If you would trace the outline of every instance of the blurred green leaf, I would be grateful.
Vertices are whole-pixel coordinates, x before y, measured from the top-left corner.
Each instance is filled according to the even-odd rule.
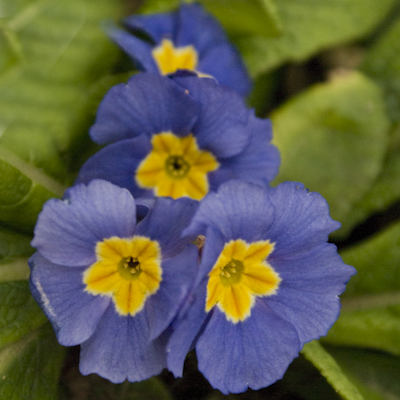
[[[342,347],[328,346],[327,349],[349,378],[355,384],[367,400],[400,400],[400,358],[384,353],[361,349]]]
[[[64,356],[64,348],[57,343],[54,333],[49,323],[39,329],[32,332],[21,340],[6,347],[0,351],[0,398],[10,400],[19,400],[23,399],[36,400],[53,400],[57,398],[58,380]]]
[[[400,145],[398,142],[400,138],[400,123],[391,135],[391,139],[381,173],[378,176],[370,189],[359,203],[355,204],[351,212],[342,223],[342,233],[347,232],[359,223],[367,219],[371,215],[375,213],[383,212],[400,198],[400,185],[397,183],[400,182]]]
[[[87,400],[173,400],[169,392],[161,380],[156,377],[140,382],[131,383],[127,381],[121,384],[114,384],[96,375],[93,374],[81,380],[85,380],[87,389]]]
[[[359,73],[353,72],[335,78],[326,83],[316,85],[289,101],[271,115],[274,133],[274,142],[281,152],[282,162],[277,181],[281,182],[287,180],[303,182],[307,188],[322,194],[328,202],[332,217],[343,222],[353,207],[367,192],[381,170],[388,137],[389,120],[386,115],[381,91],[374,83]]]
[[[244,57],[250,72],[253,77],[270,70],[286,62],[295,62],[302,61],[316,53],[329,47],[360,38],[375,28],[388,13],[396,2],[396,0],[385,0],[378,2],[371,0],[331,0],[327,1],[311,0],[280,0],[276,2],[277,12],[281,21],[283,34],[274,38],[268,38],[258,35],[238,37],[236,42]]]
[[[28,279],[29,275],[29,269],[27,261],[29,256],[33,253],[34,249],[30,245],[31,237],[26,236],[12,231],[0,228],[0,282],[24,279]]]
[[[351,383],[332,357],[317,341],[312,341],[304,346],[302,353],[305,357],[307,359],[315,365],[315,366],[333,387],[342,398],[348,400],[363,400],[364,398],[355,386]]]
[[[256,34],[262,36],[271,37],[279,35],[282,31],[282,27],[275,0],[196,0],[200,3],[211,13],[217,17],[230,35]],[[139,11],[147,14],[151,13],[168,12],[177,8],[182,1],[176,0],[166,1],[164,0],[146,0]],[[186,0],[185,3],[191,3],[195,0]]]
[[[379,38],[379,39],[366,53],[364,61],[361,67],[362,71],[366,73],[383,87],[385,94],[385,99],[387,103],[389,114],[394,121],[400,121],[400,44],[399,40],[400,34],[400,19],[397,19]]]
[[[323,340],[335,344],[369,347],[384,350],[400,356],[400,224],[397,223],[384,231],[365,241],[341,253],[345,263],[356,267],[358,274],[352,277],[343,296],[342,302],[343,306],[341,314],[338,320]]]
[[[71,156],[66,153],[73,144],[79,153],[79,137],[87,134],[87,128],[93,115],[88,103],[90,86],[109,70],[116,50],[99,26],[104,19],[118,17],[120,8],[120,0],[73,0],[66,2],[59,0],[20,0],[5,8],[0,26],[2,41],[0,48],[0,59],[10,60],[0,64],[0,220],[8,225],[27,232],[31,231],[43,203],[49,198],[62,195],[64,190],[62,183],[70,183],[73,177],[69,175],[68,170]]]

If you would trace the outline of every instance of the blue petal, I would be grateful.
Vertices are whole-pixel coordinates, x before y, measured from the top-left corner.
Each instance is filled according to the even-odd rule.
[[[132,382],[144,380],[160,373],[166,365],[164,344],[162,339],[157,339],[149,342],[149,328],[145,313],[141,312],[133,317],[124,317],[117,314],[114,305],[111,304],[100,321],[94,334],[85,342],[81,346],[80,363],[79,367],[82,374],[87,375],[91,373],[96,373],[114,383],[120,383],[127,379]]]
[[[179,309],[188,295],[189,290],[192,286],[198,269],[197,262],[199,256],[197,247],[193,245],[187,245],[183,252],[172,258],[170,258],[162,262],[162,281],[159,289],[156,294],[147,299],[145,307],[150,327],[150,340],[158,337],[170,324],[178,312]]]
[[[106,95],[99,107],[95,123],[90,130],[90,135],[95,142],[101,144],[132,138],[144,134],[150,137],[155,134],[169,130],[177,135],[184,135],[190,133],[199,113],[199,104],[180,87],[173,82],[170,78],[149,73],[139,73],[131,78],[128,83],[114,86]]]
[[[158,73],[159,72],[158,68],[155,63],[152,54],[153,46],[150,44],[123,30],[113,27],[107,29],[107,33],[110,38],[138,64],[141,69],[150,72]]]
[[[280,158],[279,151],[274,145],[270,143],[272,136],[271,122],[266,119],[260,119],[252,115],[249,120],[247,129],[251,138],[250,142],[243,152],[233,157],[220,160],[221,165],[219,171],[230,171],[234,178],[243,180],[247,182],[254,183],[260,185],[265,186],[275,178],[278,172],[280,164]]]
[[[170,38],[173,42],[175,38],[178,20],[178,16],[176,12],[170,13],[163,13],[147,15],[136,15],[128,17],[123,20],[123,25],[130,29],[136,30],[140,29],[147,33],[154,41],[157,44],[159,44],[163,38]]]
[[[276,243],[274,251],[270,257],[291,257],[297,254],[308,251],[322,243],[327,242],[328,238],[328,234],[340,227],[340,223],[331,219],[329,215],[329,208],[325,199],[319,194],[315,192],[309,192],[302,184],[294,182],[285,182],[272,189],[270,193],[271,200],[275,206],[276,210],[275,219],[274,223],[269,230],[265,232],[264,237]]]
[[[31,291],[35,299],[39,304],[52,324],[57,336],[59,343],[65,346],[72,346],[77,345],[87,340],[94,332],[100,319],[110,303],[111,297],[93,296],[84,291],[85,287],[82,281],[83,268],[71,268],[57,265],[50,262],[37,252],[30,258],[29,263],[31,268],[30,283]]]
[[[203,200],[189,227],[183,233],[188,234],[195,233],[204,228],[204,226],[209,226],[220,231],[226,241],[238,239],[240,238],[249,242],[260,240],[263,233],[269,229],[274,219],[275,208],[270,201],[268,191],[261,187],[236,180],[232,180],[220,186],[217,193],[209,193]]]
[[[185,308],[173,326],[173,332],[169,340],[167,347],[167,359],[168,369],[173,373],[175,377],[182,377],[184,362],[187,354],[191,349],[192,345],[200,331],[207,318],[207,313],[205,312],[206,280],[187,299]]]
[[[136,170],[141,161],[145,158],[152,148],[149,138],[144,135],[137,137],[138,138],[122,140],[116,143],[111,144],[102,149],[87,160],[80,170],[76,183],[87,183],[94,179],[104,179],[120,187],[123,187],[129,190],[135,198],[141,196],[154,196],[153,191],[144,189],[138,187],[135,181],[135,176]]]
[[[297,333],[291,324],[278,316],[264,303],[256,303],[252,310],[251,316],[243,322],[235,324],[227,321],[223,313],[216,309],[196,345],[196,352],[198,360],[198,367],[213,387],[225,394],[243,392],[248,388],[256,390],[269,385],[282,378],[292,360],[297,357],[300,350],[300,345]]]
[[[161,246],[163,258],[167,258],[175,256],[183,250],[187,243],[195,239],[198,235],[192,235],[181,238],[182,232],[189,224],[199,205],[197,201],[187,198],[179,198],[175,200],[165,197],[157,197],[154,206],[147,215],[137,226],[134,234],[147,236],[153,240],[157,240]]]
[[[189,91],[192,96],[201,103],[201,108],[200,115],[192,130],[195,136],[200,148],[209,151],[218,158],[223,158],[233,156],[241,152],[249,144],[250,136],[246,129],[246,125],[250,114],[241,98],[236,92],[224,87],[218,86],[213,79],[190,77],[173,77],[173,80]]]
[[[87,186],[82,184],[74,186],[67,191],[65,200],[51,199],[44,206],[40,214],[34,231],[35,235],[31,244],[45,257],[53,263],[68,266],[87,266],[96,261],[95,252],[95,247],[98,242],[113,236],[126,237],[132,236],[136,223],[136,209],[133,197],[126,189],[122,189],[108,182],[100,180],[94,180]]]
[[[204,279],[206,279],[206,277],[211,270],[217,260],[223,249],[226,242],[223,237],[219,231],[209,226],[206,231],[204,248],[203,246],[202,251],[201,262],[199,270],[196,281],[196,285],[200,283]]]
[[[201,60],[205,51],[206,53],[209,49],[222,43],[227,43],[228,40],[222,27],[216,19],[211,14],[207,13],[201,5],[195,4],[189,5],[182,5],[178,12],[178,27],[176,31],[175,41],[178,46],[182,46],[193,45],[198,53]]]
[[[234,90],[242,96],[246,96],[250,92],[251,86],[251,81],[240,55],[230,43],[226,42],[214,47],[202,55],[197,70],[208,74],[215,78],[220,85],[226,86]]]
[[[356,271],[353,267],[344,264],[341,258],[337,253],[336,248],[333,244],[322,244],[309,252],[294,258],[271,259],[270,263],[279,274],[282,280],[276,295],[264,299],[274,311],[283,318],[292,323],[297,330],[302,344],[325,335],[339,315],[340,305],[339,295],[345,290],[345,285],[349,279]]]

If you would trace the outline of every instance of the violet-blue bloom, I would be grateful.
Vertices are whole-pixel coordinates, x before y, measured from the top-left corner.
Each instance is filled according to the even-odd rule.
[[[141,381],[159,373],[166,365],[165,347],[166,330],[188,292],[196,273],[198,252],[196,247],[189,242],[194,238],[189,235],[181,239],[181,230],[187,226],[197,206],[197,202],[193,200],[160,198],[153,201],[151,207],[134,200],[129,191],[102,180],[94,180],[87,186],[80,184],[69,189],[63,200],[52,199],[47,202],[39,216],[32,245],[38,250],[30,259],[31,272],[30,283],[32,293],[52,324],[60,344],[67,346],[81,345],[80,370],[84,375],[96,373],[116,383],[125,381]]]
[[[213,386],[224,393],[240,393],[248,388],[257,389],[268,386],[283,376],[288,366],[307,342],[325,335],[339,315],[340,303],[338,296],[344,291],[346,283],[355,272],[354,268],[344,264],[334,245],[326,242],[329,234],[341,225],[330,218],[327,204],[321,195],[307,191],[302,184],[291,182],[281,184],[275,188],[264,188],[239,181],[231,181],[221,185],[217,193],[210,193],[202,201],[190,225],[183,233],[190,234],[202,233],[206,235],[199,272],[192,294],[174,323],[174,331],[167,346],[168,356],[168,367],[177,377],[182,375],[183,365],[187,352],[194,347],[197,355],[199,369]]]
[[[210,76],[216,79],[219,84],[229,87],[243,96],[247,95],[251,86],[248,74],[239,54],[228,39],[218,21],[204,10],[199,4],[183,4],[176,12],[146,15],[137,15],[126,18],[123,22],[124,27],[134,33],[139,30],[144,31],[152,39],[153,43],[148,42],[122,29],[112,28],[108,29],[109,36],[137,63],[139,68],[146,71],[163,74],[170,74],[179,69],[186,69],[195,71],[201,76]]]
[[[95,123],[90,130],[91,139],[100,144],[112,143],[90,158],[81,169],[77,182],[86,183],[93,179],[100,178],[129,189],[135,197],[168,196],[175,198],[186,196],[200,200],[211,190],[216,190],[221,183],[234,178],[262,185],[268,185],[278,172],[280,161],[278,149],[271,144],[272,132],[270,120],[256,118],[252,109],[248,110],[240,96],[229,89],[219,86],[211,79],[177,74],[171,78],[148,73],[140,73],[131,78],[128,83],[115,86],[107,94],[100,105]]]

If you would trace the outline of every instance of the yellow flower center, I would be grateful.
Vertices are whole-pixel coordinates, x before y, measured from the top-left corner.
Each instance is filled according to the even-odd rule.
[[[173,42],[168,39],[163,39],[160,45],[153,49],[152,54],[159,70],[162,75],[172,74],[178,69],[186,69],[195,71],[198,63],[198,56],[196,51],[193,46],[189,45],[184,47],[179,47],[175,48]]]
[[[134,315],[143,309],[147,297],[157,292],[162,280],[161,257],[161,250],[157,241],[152,241],[148,238],[140,236],[135,236],[131,238],[112,237],[97,243],[96,252],[97,261],[84,272],[83,282],[86,286],[85,290],[89,293],[95,295],[104,295],[112,297],[117,311],[120,315]]]
[[[219,166],[219,164],[210,152],[200,150],[197,145],[196,139],[190,133],[188,136],[181,138],[170,132],[163,132],[152,137],[152,150],[147,156],[139,165],[136,172],[136,181],[139,187],[153,189],[156,196],[168,196],[175,199],[180,197],[187,196],[200,201],[209,192],[209,186],[207,173],[216,170]]]
[[[272,252],[275,245],[268,240],[254,242],[250,244],[240,239],[226,243],[214,266],[209,274],[209,280],[207,286],[207,293],[205,310],[208,312],[216,305],[225,315],[228,320],[234,323],[243,321],[251,315],[251,310],[254,305],[255,297],[262,297],[272,295],[276,293],[281,280],[277,272],[267,263],[266,259]]]

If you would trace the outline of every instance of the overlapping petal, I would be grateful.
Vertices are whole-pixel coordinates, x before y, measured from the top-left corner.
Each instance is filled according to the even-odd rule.
[[[204,226],[209,226],[220,231],[227,241],[240,238],[248,242],[261,239],[264,232],[273,224],[275,209],[269,197],[268,191],[261,187],[247,184],[241,181],[232,180],[222,185],[217,193],[210,193],[202,202],[190,225],[184,232],[192,234],[202,231]],[[262,219],[259,215],[263,215]]]
[[[140,312],[135,318],[131,318],[120,316],[111,304],[104,314],[93,335],[81,345],[80,363],[79,367],[82,374],[87,375],[91,373],[95,373],[115,383],[120,383],[127,379],[132,382],[144,380],[160,373],[166,364],[163,338],[149,341],[150,334],[148,322],[144,311]]]
[[[99,321],[110,303],[111,299],[106,297],[95,297],[85,292],[85,286],[82,281],[82,276],[84,268],[71,268],[57,265],[52,263],[37,252],[31,257],[30,262],[31,271],[30,280],[30,285],[32,293],[53,325],[58,340],[62,345],[69,346],[77,345],[88,339],[92,335],[96,328]]]
[[[150,137],[155,134],[165,131],[171,131],[180,136],[189,134],[198,116],[200,106],[196,100],[171,80],[167,78],[153,74],[144,73],[135,75],[125,84],[116,85],[106,94],[99,107],[95,123],[90,130],[90,135],[95,142],[101,144],[112,143],[120,140],[132,138],[144,134]]]
[[[291,324],[281,318],[267,306],[261,302],[256,304],[252,311],[252,317],[242,323],[234,324],[226,321],[225,315],[216,308],[198,340],[196,346],[196,352],[198,360],[198,367],[213,387],[217,388],[223,393],[239,393],[251,388],[255,390],[269,385],[282,378],[292,360],[297,356],[300,349],[300,344],[297,333]]]
[[[150,72],[160,72],[158,67],[151,53],[155,46],[159,46],[167,38],[178,49],[190,46],[197,55],[198,65],[193,69],[197,72],[211,76],[220,84],[231,88],[242,96],[247,95],[251,87],[251,82],[245,67],[237,50],[232,46],[218,21],[197,4],[182,4],[176,12],[137,16],[132,16],[125,19],[122,23],[130,32],[115,28],[109,28],[109,36],[143,69]],[[133,35],[139,30],[145,32],[153,42],[153,44],[145,41],[141,44],[139,39]]]
[[[39,250],[41,254],[53,263],[68,266],[87,266],[96,261],[94,250],[97,242],[105,238],[113,236],[127,237],[132,236],[136,223],[136,206],[131,194],[126,190],[115,191],[115,186],[108,182],[94,179],[88,186],[78,185],[66,193],[64,200],[53,199],[46,203],[39,217],[35,230],[35,236],[32,242],[32,246]]]

